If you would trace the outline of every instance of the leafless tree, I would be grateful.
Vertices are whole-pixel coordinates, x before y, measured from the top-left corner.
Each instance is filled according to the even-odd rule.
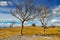
[[[31,0],[25,0],[23,3],[19,4],[16,5],[16,9],[15,10],[11,10],[12,15],[18,19],[22,22],[21,35],[23,35],[23,31],[22,33],[24,26],[24,22],[27,21],[35,19],[37,15],[36,13],[36,9],[34,5],[33,6],[33,1]]]
[[[13,25],[17,22],[13,21],[12,23],[11,21],[10,28],[14,26]]]
[[[50,12],[52,11],[48,8],[50,7],[45,7],[40,5],[40,7],[39,5],[37,9],[38,11],[38,17],[40,22],[41,22],[43,28],[44,26],[44,30],[46,27],[47,23],[50,19],[52,16]],[[45,30],[43,31],[45,32]]]

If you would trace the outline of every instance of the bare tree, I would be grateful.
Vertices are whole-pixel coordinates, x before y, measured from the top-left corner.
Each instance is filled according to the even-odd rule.
[[[17,21],[12,21],[10,25],[10,28],[13,27],[13,26],[16,22]]]
[[[44,31],[45,33],[45,29],[48,21],[49,21],[52,16],[50,12],[51,12],[49,8],[50,7],[38,6],[38,10],[37,8],[38,12],[38,17],[40,22],[41,22],[43,28],[44,26]]]
[[[24,22],[27,21],[35,19],[37,15],[36,13],[36,9],[34,5],[32,4],[32,0],[25,0],[22,4],[18,4],[16,5],[16,9],[11,11],[12,15],[18,19],[22,22],[21,35],[23,35],[23,31],[22,33],[24,26]]]

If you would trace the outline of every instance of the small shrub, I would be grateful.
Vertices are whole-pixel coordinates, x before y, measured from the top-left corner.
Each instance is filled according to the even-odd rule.
[[[32,26],[37,26],[34,24],[32,24]]]

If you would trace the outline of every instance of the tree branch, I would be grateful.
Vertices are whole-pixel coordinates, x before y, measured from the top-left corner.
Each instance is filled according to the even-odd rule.
[[[12,15],[17,18],[21,21],[23,21],[18,17],[11,11]]]

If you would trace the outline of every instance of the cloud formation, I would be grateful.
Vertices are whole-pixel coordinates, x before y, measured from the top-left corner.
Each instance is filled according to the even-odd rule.
[[[51,20],[52,24],[56,24],[54,23],[60,24],[60,20],[56,19],[53,19]]]
[[[10,14],[8,14],[0,13],[0,20],[3,21],[17,21],[19,20]]]
[[[60,15],[60,5],[58,6],[56,6],[53,10],[53,14],[56,15]]]
[[[8,4],[8,2],[6,1],[0,1],[0,6],[7,6]]]

